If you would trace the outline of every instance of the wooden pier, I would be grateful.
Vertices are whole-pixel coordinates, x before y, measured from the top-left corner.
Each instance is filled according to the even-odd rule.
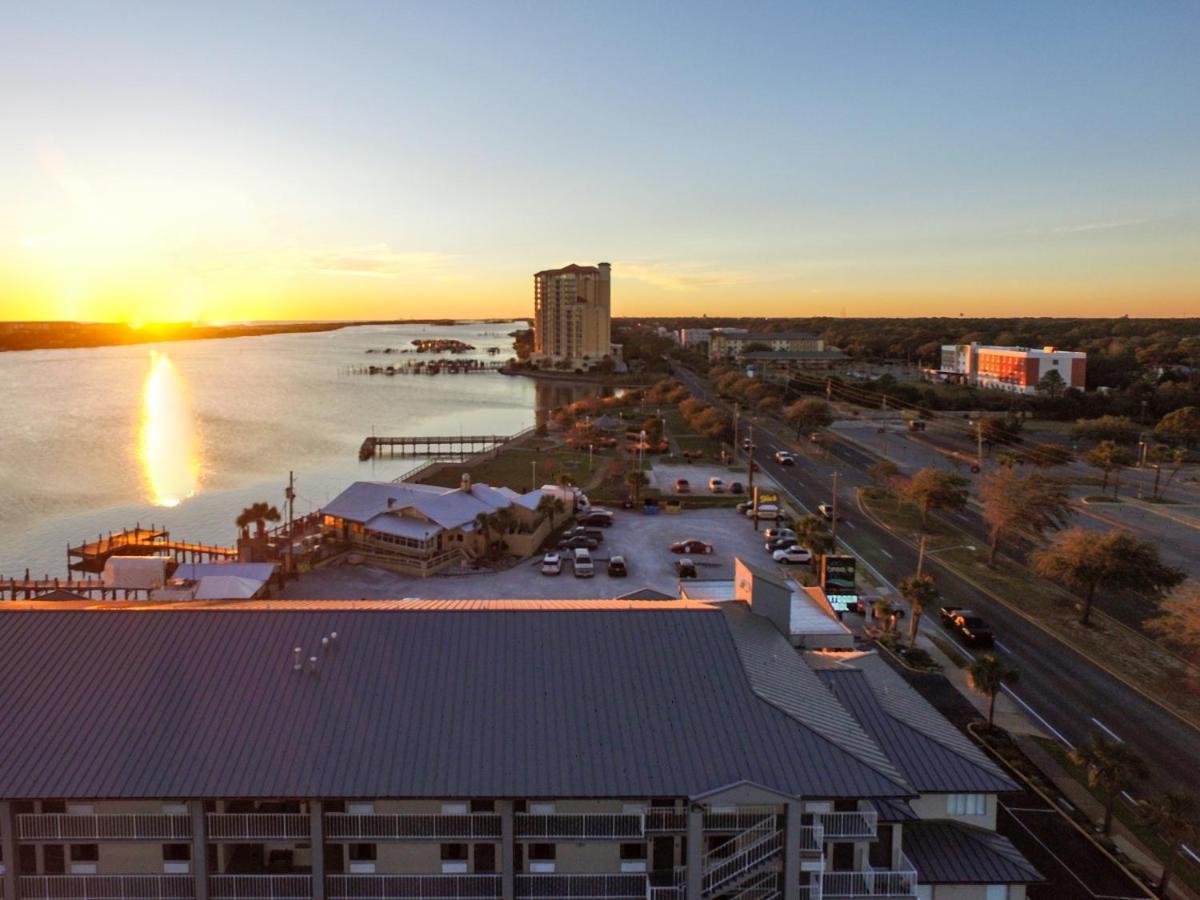
[[[477,453],[493,450],[511,439],[510,435],[460,435],[456,436],[416,436],[388,437],[372,436],[365,439],[360,448],[360,460],[367,460],[386,454],[392,456],[417,456],[464,457]]]
[[[202,562],[206,561],[236,559],[238,555],[237,547],[225,547],[171,540],[168,530],[154,528],[142,529],[139,524],[135,528],[98,536],[97,541],[85,543],[67,550],[69,570],[97,573],[102,571],[109,557],[121,555],[152,555],[171,556],[178,562]]]
[[[494,360],[460,359],[437,359],[428,361],[418,360],[398,364],[380,365],[358,365],[346,367],[342,370],[345,374],[362,375],[382,375],[386,376],[407,375],[472,374],[500,371],[507,363],[502,361]]]
[[[122,588],[105,585],[100,579],[85,579],[31,578],[27,573],[24,579],[0,579],[0,600],[32,600],[47,595],[48,600],[60,600],[71,599],[66,595],[77,595],[88,599],[111,600],[126,600],[149,599],[150,590],[143,588]]]

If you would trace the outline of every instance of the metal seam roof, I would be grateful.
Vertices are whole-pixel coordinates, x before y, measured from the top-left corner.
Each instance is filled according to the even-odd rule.
[[[902,837],[903,849],[919,873],[919,881],[924,884],[1007,884],[1040,882],[1044,878],[1002,834],[958,822],[945,820],[925,820],[905,824]]]

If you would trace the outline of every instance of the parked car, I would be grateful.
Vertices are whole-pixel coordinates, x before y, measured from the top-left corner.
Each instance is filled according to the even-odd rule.
[[[686,479],[680,478],[675,481],[674,488],[675,493],[690,493],[690,482]]]
[[[736,506],[737,513],[745,514],[753,508],[753,500],[746,500],[748,501],[739,502]]]
[[[581,516],[579,520],[582,525],[588,526],[611,527],[614,520],[614,516],[612,511],[604,508],[596,507],[591,507],[586,513]]]
[[[714,551],[713,545],[698,539],[688,539],[671,544],[670,548],[671,552],[679,554],[712,554]]]
[[[675,561],[674,566],[676,573],[679,578],[697,578],[697,571],[694,562],[689,559],[686,558]]]
[[[709,479],[708,486],[710,492],[716,494],[725,493],[725,484],[722,479],[715,477]]]
[[[574,550],[573,563],[573,571],[576,578],[594,576],[594,565],[588,549],[584,548],[578,548]]]
[[[795,465],[795,456],[790,451],[776,451],[774,455],[775,461],[782,466],[791,466]]]
[[[833,521],[835,513],[833,505],[830,503],[822,503],[818,505],[818,511],[821,516],[827,520]],[[839,513],[836,520],[841,521],[843,517]]]
[[[557,575],[561,573],[562,567],[562,561],[561,556],[557,553],[548,553],[544,555],[541,565],[541,573],[544,575]]]
[[[994,635],[990,626],[985,620],[973,611],[966,609],[959,609],[949,622],[949,627],[966,643],[975,645],[990,646],[994,643]]]
[[[754,446],[752,443],[751,439],[748,437],[743,439],[741,443],[742,449],[746,451],[750,451]]]
[[[558,550],[571,550],[582,549],[591,550],[596,548],[599,542],[589,535],[583,534],[576,534],[568,538],[561,540],[558,545]]]
[[[628,573],[626,563],[623,556],[617,555],[610,557],[607,566],[607,571],[609,576],[616,577],[625,577]]]
[[[765,540],[769,541],[784,537],[795,537],[795,532],[790,528],[775,526],[766,528],[763,532],[763,536]]]
[[[812,555],[811,551],[796,544],[783,548],[775,550],[772,555],[774,561],[786,564],[807,564],[812,562]]]
[[[764,542],[764,549],[768,552],[773,554],[777,551],[798,545],[798,539],[793,536],[785,536]]]
[[[907,424],[908,430],[914,432],[926,430],[926,422],[921,420],[917,420],[908,420]]]
[[[598,528],[590,528],[584,525],[578,525],[564,532],[562,539],[567,540],[579,536],[585,536],[590,538],[597,542],[597,544],[602,543],[604,539],[604,533]]]
[[[783,513],[781,509],[773,504],[759,504],[757,511],[757,518],[765,520],[777,520],[783,517]],[[746,510],[745,515],[748,517],[755,517],[755,509],[751,508]]]
[[[730,482],[729,490],[731,494],[745,494],[745,486],[739,481]]]
[[[820,433],[814,432],[815,433],[810,433],[809,438],[810,443],[816,444],[820,443],[822,439]]]

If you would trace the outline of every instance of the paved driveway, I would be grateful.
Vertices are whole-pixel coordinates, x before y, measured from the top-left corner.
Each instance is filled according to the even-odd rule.
[[[568,564],[559,576],[540,575],[540,557],[504,571],[415,578],[367,566],[338,565],[317,570],[288,585],[280,596],[287,598],[319,599],[398,598],[410,597],[466,599],[485,598],[525,599],[606,598],[647,587],[676,597],[677,581],[672,564],[678,557],[667,549],[673,541],[695,538],[714,544],[713,555],[691,557],[697,564],[700,579],[733,578],[733,558],[740,555],[751,562],[770,565],[761,538],[750,521],[730,507],[648,515],[617,509],[613,526],[604,530],[605,540],[593,554],[597,573],[592,579],[574,578]],[[604,564],[612,554],[623,554],[630,572],[627,578],[609,578]]]

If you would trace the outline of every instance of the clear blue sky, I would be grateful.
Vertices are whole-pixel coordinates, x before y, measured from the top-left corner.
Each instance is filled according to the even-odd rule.
[[[391,315],[528,311],[532,271],[568,261],[613,261],[616,312],[884,313],[1183,314],[1200,312],[1200,7],[1194,2],[762,4],[32,3],[8,7],[0,37],[0,198],[0,315],[139,317],[144,310],[205,318]]]

